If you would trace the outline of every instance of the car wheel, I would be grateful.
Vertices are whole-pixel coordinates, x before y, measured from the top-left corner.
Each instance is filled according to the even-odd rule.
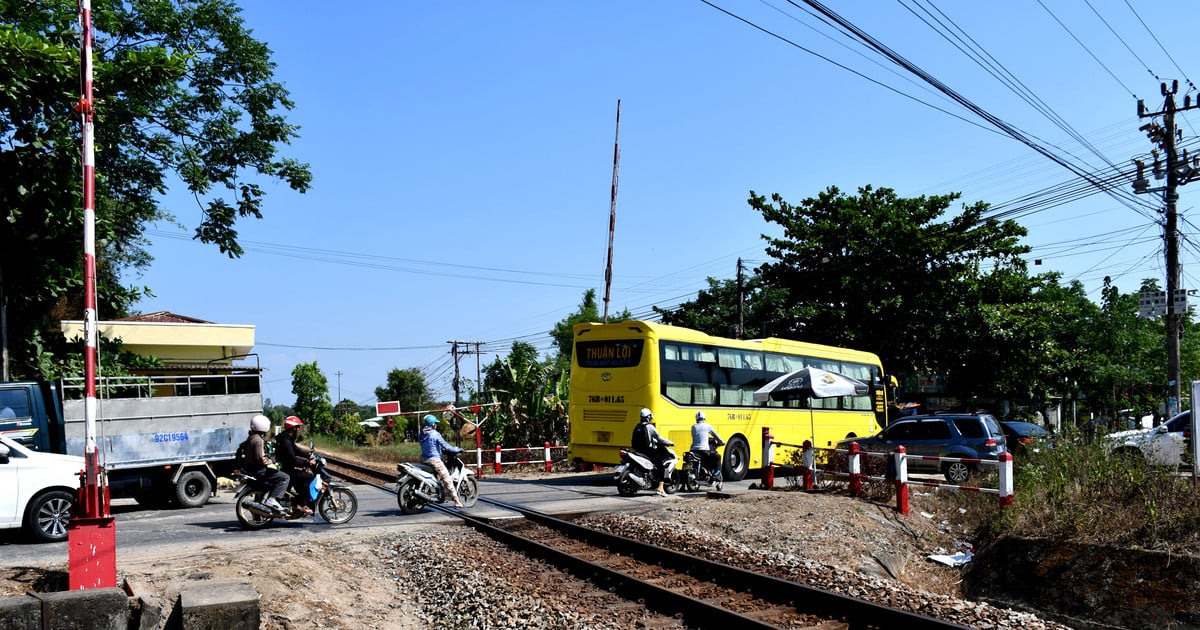
[[[732,437],[725,447],[724,478],[729,481],[739,481],[745,478],[749,469],[749,447],[743,437]]]
[[[203,506],[208,500],[212,493],[212,485],[210,480],[202,471],[192,470],[182,474],[175,485],[175,498],[180,506],[186,508],[194,508]]]
[[[972,466],[963,462],[949,462],[943,466],[943,473],[948,482],[959,485],[964,484],[970,480],[973,474]]]
[[[75,497],[69,492],[61,490],[53,490],[34,497],[29,503],[25,513],[25,522],[26,529],[34,539],[43,542],[58,542],[66,540],[68,536],[68,525],[74,505]]]

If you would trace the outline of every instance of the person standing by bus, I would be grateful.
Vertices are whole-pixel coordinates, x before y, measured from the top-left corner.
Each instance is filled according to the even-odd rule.
[[[631,447],[648,458],[660,468],[656,491],[659,496],[667,496],[664,486],[664,479],[673,472],[675,461],[675,454],[667,447],[674,446],[673,442],[661,436],[657,431],[653,423],[653,414],[647,407],[640,410],[640,422],[634,429],[631,441]]]
[[[705,473],[715,480],[721,480],[720,462],[719,457],[716,449],[725,442],[710,424],[706,423],[706,417],[703,411],[698,411],[695,416],[696,423],[691,427],[692,441],[690,450],[698,455]]]

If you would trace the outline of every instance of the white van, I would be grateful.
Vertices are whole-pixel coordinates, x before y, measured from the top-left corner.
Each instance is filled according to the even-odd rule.
[[[74,507],[84,465],[83,457],[31,451],[8,437],[0,434],[0,529],[23,528],[37,541],[52,542],[67,540],[67,527]]]

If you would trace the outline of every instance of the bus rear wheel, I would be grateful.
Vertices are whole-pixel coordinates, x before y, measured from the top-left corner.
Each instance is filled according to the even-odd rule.
[[[724,461],[724,478],[728,481],[740,481],[746,477],[749,467],[749,448],[744,438],[740,437],[732,437],[725,446]]]

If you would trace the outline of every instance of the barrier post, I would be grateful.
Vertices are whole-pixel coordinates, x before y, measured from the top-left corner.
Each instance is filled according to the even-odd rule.
[[[477,463],[476,465],[478,477],[483,478],[482,449],[481,444],[477,445],[476,454]]]
[[[494,468],[497,475],[501,474],[501,465],[502,452],[501,445],[497,444],[495,447],[495,457]]]
[[[551,472],[551,457],[550,453],[551,447],[550,443],[548,441],[544,443],[544,450],[545,472]]]
[[[891,455],[895,472],[895,481],[897,501],[897,508],[900,513],[904,515],[909,515],[910,510],[909,503],[909,487],[907,483],[907,468],[906,447],[900,444]]]
[[[811,440],[805,440],[802,445],[803,479],[803,486],[805,490],[813,490],[815,486],[815,454]]]
[[[772,443],[773,437],[770,433],[768,427],[763,427],[762,432],[762,450],[763,454],[762,477],[762,486],[766,489],[773,489],[774,473],[772,458],[773,454],[773,448]]]
[[[857,442],[852,442],[849,448],[848,467],[848,471],[850,479],[849,484],[850,495],[856,497],[860,495],[862,490],[861,455],[860,457],[861,449]]]
[[[999,499],[1001,507],[1010,506],[1013,504],[1014,485],[1013,458],[1012,454],[1006,450],[999,458],[1000,462],[999,467]]]

